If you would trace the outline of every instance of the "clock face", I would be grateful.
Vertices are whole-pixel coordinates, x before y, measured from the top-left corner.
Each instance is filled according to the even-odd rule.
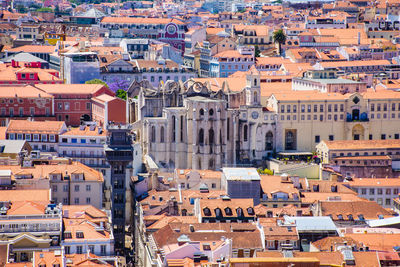
[[[253,113],[251,114],[253,119],[257,119],[259,115],[258,112],[254,111],[255,112],[251,112]]]
[[[174,25],[170,25],[167,27],[167,30],[168,34],[172,34],[171,35],[175,33],[176,31],[176,27]]]

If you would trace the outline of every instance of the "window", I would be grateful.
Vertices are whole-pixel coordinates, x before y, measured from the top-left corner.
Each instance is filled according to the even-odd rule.
[[[91,104],[92,103],[88,102],[86,104],[86,109],[89,110],[91,109]]]
[[[70,246],[64,246],[65,254],[70,254]]]
[[[74,201],[75,204],[79,204],[79,198],[75,198]]]
[[[386,195],[391,195],[391,190],[392,189],[388,188],[386,190]]]
[[[301,112],[305,112],[305,105],[301,105]]]
[[[92,198],[88,197],[86,199],[86,204],[90,204],[91,203],[91,199]]]
[[[361,194],[363,195],[367,195],[366,194],[367,189],[366,188],[362,188],[361,190]]]
[[[377,191],[378,196],[379,195],[382,195],[383,193],[383,191],[380,187]]]
[[[161,126],[160,133],[160,142],[163,143],[164,143],[164,128],[165,127]]]
[[[385,140],[386,139],[386,135],[384,134],[382,134],[381,137],[382,140]]]
[[[65,102],[64,104],[64,108],[65,110],[69,110],[70,106],[68,102]]]
[[[49,138],[50,143],[51,142],[55,142],[55,135],[50,135]]]
[[[79,185],[75,185],[74,187],[74,191],[76,192],[80,192],[79,191],[80,187],[79,189],[80,186]]]
[[[318,105],[314,105],[314,109],[313,107],[314,112],[317,112],[318,110]]]
[[[385,201],[385,205],[391,205],[391,199],[390,198],[386,198]]]
[[[334,135],[329,135],[329,141],[333,141],[334,139]]]
[[[78,254],[82,254],[83,250],[82,252],[82,246],[77,246],[76,249],[76,253]]]
[[[81,144],[82,143],[86,143],[86,139],[80,139]]]
[[[246,141],[248,140],[248,126],[246,125],[244,125],[243,136],[243,140]]]
[[[52,191],[55,192],[57,192],[57,188],[58,190],[57,185],[53,185],[52,187]]]
[[[315,143],[319,143],[320,141],[320,137],[321,136],[317,135],[315,137]]]
[[[95,246],[93,245],[88,245],[88,248],[90,253],[94,253]]]
[[[91,185],[86,185],[86,191],[91,191]]]
[[[100,248],[100,254],[102,255],[106,255],[106,245],[101,245]]]
[[[307,105],[307,111],[310,112],[311,112],[311,105]]]
[[[285,111],[285,106],[283,105],[281,105],[281,113],[284,113]]]
[[[63,192],[68,192],[68,187],[69,189],[68,185],[63,185]]]
[[[375,190],[372,188],[370,190],[369,189],[370,195],[374,195],[375,194]]]

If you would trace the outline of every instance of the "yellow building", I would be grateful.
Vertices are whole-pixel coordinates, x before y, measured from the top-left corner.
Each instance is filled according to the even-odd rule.
[[[50,45],[56,45],[58,41],[64,41],[66,40],[66,36],[65,34],[61,34],[45,32],[45,43],[46,43]]]
[[[375,91],[371,90],[361,93],[357,92],[344,94],[336,93],[321,93],[317,91],[293,91],[287,90],[279,93],[273,93],[268,99],[266,104],[274,110],[278,114],[276,148],[277,151],[314,151],[317,144],[323,140],[366,140],[389,139],[399,139],[400,129],[400,92],[388,90],[383,90]]]

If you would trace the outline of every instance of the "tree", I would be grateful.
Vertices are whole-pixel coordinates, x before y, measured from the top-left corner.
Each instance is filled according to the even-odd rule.
[[[125,91],[127,91],[129,89],[130,83],[129,81],[121,79],[115,78],[112,82],[108,83],[109,88],[114,92],[117,92],[117,90],[121,89]]]
[[[281,46],[286,42],[286,36],[283,30],[281,28],[273,33],[273,39],[275,43],[278,43],[278,52],[280,56],[282,52]]]
[[[258,46],[259,45],[255,45],[254,50],[255,48],[255,55],[256,59],[258,57],[260,57],[260,52],[261,52]]]
[[[116,92],[116,97],[120,98],[124,100],[128,99],[127,98],[127,92],[121,89],[118,89]]]
[[[99,79],[91,79],[93,80],[89,80],[84,83],[87,84],[100,84],[105,86],[108,87],[107,83]]]

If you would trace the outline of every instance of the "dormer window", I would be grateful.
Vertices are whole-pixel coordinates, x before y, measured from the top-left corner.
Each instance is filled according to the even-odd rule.
[[[242,217],[243,216],[243,212],[242,208],[238,208],[236,209],[237,215],[237,217]]]
[[[222,215],[221,209],[217,208],[216,207],[215,212],[216,217],[221,217]]]
[[[211,216],[211,212],[209,208],[204,208],[203,211],[204,215],[207,216]]]
[[[250,215],[254,215],[254,209],[252,207],[248,207],[250,208],[247,208],[247,213]]]
[[[348,216],[348,220],[351,221],[353,221],[353,218],[352,214],[349,214]]]
[[[231,216],[232,214],[232,210],[228,207],[226,208],[225,209],[225,213],[227,216]]]
[[[337,218],[340,220],[343,220],[343,216],[340,214],[338,216],[337,214]]]

